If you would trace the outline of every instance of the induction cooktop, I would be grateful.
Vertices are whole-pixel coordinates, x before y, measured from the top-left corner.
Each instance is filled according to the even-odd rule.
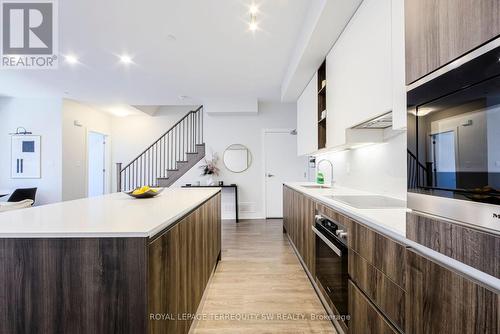
[[[330,195],[325,197],[329,198],[359,209],[379,209],[402,208],[406,208],[406,203],[405,201],[383,196],[373,195]]]

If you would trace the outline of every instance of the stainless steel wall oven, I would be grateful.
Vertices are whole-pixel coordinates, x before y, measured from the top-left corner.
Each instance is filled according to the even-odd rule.
[[[486,230],[500,231],[500,40],[496,40],[469,54],[410,86],[407,94],[408,108],[408,204],[409,208],[422,212],[471,224]]]

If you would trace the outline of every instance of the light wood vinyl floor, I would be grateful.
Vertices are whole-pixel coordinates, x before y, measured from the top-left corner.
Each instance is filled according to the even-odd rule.
[[[207,289],[199,311],[199,319],[193,326],[191,332],[196,334],[213,333],[336,333],[330,321],[316,319],[326,314],[287,238],[282,232],[282,220],[246,220],[237,224],[233,221],[223,221],[222,230],[222,258]]]

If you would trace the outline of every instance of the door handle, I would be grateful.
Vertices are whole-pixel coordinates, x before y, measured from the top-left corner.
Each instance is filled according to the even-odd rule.
[[[273,177],[276,175],[269,173],[267,173],[267,177]]]
[[[342,257],[342,251],[337,247],[329,240],[317,229],[313,226],[311,226],[312,230],[332,251],[340,257]]]

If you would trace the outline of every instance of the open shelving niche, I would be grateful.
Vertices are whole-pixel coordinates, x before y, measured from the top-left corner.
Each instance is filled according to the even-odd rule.
[[[326,95],[326,91],[327,87],[326,82],[326,59],[321,65],[318,70],[318,76],[317,74],[318,82],[318,109],[317,107],[318,113],[317,117],[318,121],[318,149],[322,149],[326,147],[326,132],[327,126]],[[322,115],[323,111],[325,111],[325,115],[323,118]]]

